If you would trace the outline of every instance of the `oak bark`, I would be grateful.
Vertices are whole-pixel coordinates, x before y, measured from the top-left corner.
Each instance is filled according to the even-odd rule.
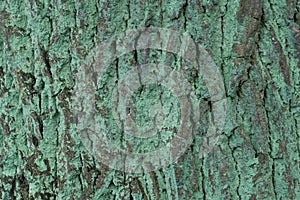
[[[78,0],[74,1],[56,0],[2,0],[0,4],[0,179],[0,199],[207,199],[300,199],[300,64],[299,60],[300,38],[300,3],[295,0],[254,0],[226,1],[172,0],[168,1],[132,0],[117,1],[103,0]],[[72,131],[72,90],[75,84],[75,76],[81,69],[79,64],[98,43],[117,33],[130,29],[152,26],[166,28],[189,33],[195,41],[204,46],[214,60],[223,77],[228,101],[228,109],[224,131],[213,151],[203,158],[199,158],[196,139],[177,163],[156,171],[137,175],[132,175],[108,168],[96,160]],[[143,52],[137,52],[121,57],[116,65],[128,65],[150,61],[158,57],[150,57],[143,61]],[[199,83],[195,83],[202,96],[204,115],[211,112],[205,91]],[[153,52],[160,58],[164,56],[162,52]],[[202,132],[207,129],[204,118]],[[172,63],[177,58],[170,58]],[[193,80],[192,74],[187,74]]]

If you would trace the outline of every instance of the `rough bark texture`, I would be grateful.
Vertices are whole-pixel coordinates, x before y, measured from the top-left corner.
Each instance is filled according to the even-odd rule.
[[[300,3],[295,0],[278,0],[204,1],[196,0],[146,1],[127,0],[121,1],[97,0],[1,0],[0,5],[0,173],[0,198],[5,200],[10,199],[300,199],[300,64],[299,60],[300,40]],[[115,33],[144,26],[162,27],[189,33],[194,40],[204,45],[223,75],[228,99],[228,111],[224,131],[213,152],[202,158],[198,158],[197,138],[177,163],[156,171],[137,175],[131,175],[111,169],[97,161],[86,149],[73,131],[71,96],[75,81],[74,77],[81,69],[79,64],[94,46]],[[162,52],[155,52],[143,61],[143,51],[122,56],[114,66],[132,65],[166,57]],[[204,114],[211,112],[204,88],[198,82],[194,84],[200,91]],[[203,132],[207,129],[203,118]],[[170,64],[177,58],[170,57]],[[191,79],[193,74],[187,74]]]

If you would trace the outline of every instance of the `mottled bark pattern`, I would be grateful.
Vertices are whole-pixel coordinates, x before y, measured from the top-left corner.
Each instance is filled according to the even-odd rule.
[[[300,199],[300,64],[299,60],[300,40],[300,3],[295,0],[251,0],[229,1],[172,0],[168,1],[132,0],[117,1],[105,0],[78,0],[74,1],[58,0],[1,0],[0,5],[0,173],[0,199],[162,199]],[[120,33],[128,29],[139,28],[145,26],[153,26],[167,28],[189,33],[193,39],[205,47],[222,73],[228,99],[228,111],[224,132],[213,151],[204,158],[199,158],[197,138],[177,163],[157,171],[136,175],[130,175],[113,170],[98,162],[85,148],[73,130],[71,98],[76,74],[81,70],[80,64],[92,48],[115,33]],[[171,64],[175,59],[160,52],[138,51],[120,58],[114,65],[117,69],[124,65],[133,66],[137,63],[145,63],[157,58],[169,59]],[[202,93],[201,108],[203,115],[211,112],[203,87],[191,74],[187,74]],[[205,119],[203,119],[204,126],[200,132],[206,132]],[[107,111],[101,110],[101,114],[105,115]]]

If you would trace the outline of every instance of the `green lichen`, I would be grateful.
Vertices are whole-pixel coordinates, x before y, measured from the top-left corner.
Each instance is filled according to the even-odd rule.
[[[67,1],[20,1],[1,1],[0,6],[0,185],[0,199],[205,199],[300,199],[299,175],[300,123],[299,106],[300,98],[299,85],[300,75],[297,42],[297,31],[299,31],[299,18],[297,1],[280,1],[276,0],[264,1],[177,1]],[[145,26],[162,27],[188,33],[197,42],[204,46],[222,73],[228,99],[228,109],[224,131],[213,151],[203,158],[199,157],[200,144],[208,128],[208,117],[211,113],[208,91],[201,77],[197,77],[192,71],[184,71],[183,76],[193,85],[202,113],[196,133],[192,144],[178,161],[157,171],[136,175],[130,175],[111,169],[99,162],[85,147],[79,137],[74,131],[76,127],[72,117],[72,91],[76,81],[75,77],[83,70],[80,65],[93,48],[105,39],[129,29],[144,27]],[[122,75],[139,64],[165,62],[174,69],[182,69],[184,62],[175,55],[153,50],[131,52],[118,59],[119,74]],[[141,126],[150,122],[145,112],[157,98],[159,91],[166,95],[164,102],[166,106],[175,101],[165,88],[147,90],[143,93],[136,92],[132,98],[137,108],[137,121]],[[109,106],[110,99],[104,92],[103,85],[111,92],[117,79],[115,73],[103,78],[104,82],[99,84],[97,107]],[[175,109],[166,120],[167,125],[173,125],[180,113]],[[101,115],[107,112],[107,120],[118,130],[117,124],[113,120],[107,108],[99,111]],[[122,141],[120,134],[116,131],[115,140]],[[113,62],[110,69],[114,71],[117,64]],[[146,146],[136,150],[145,150]]]

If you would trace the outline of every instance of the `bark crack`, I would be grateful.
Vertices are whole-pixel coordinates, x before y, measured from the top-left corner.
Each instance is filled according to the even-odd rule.
[[[273,154],[274,151],[272,145],[272,133],[270,132],[271,128],[270,123],[270,118],[269,113],[267,109],[264,109],[266,114],[267,123],[266,123],[268,134],[268,143],[270,151],[270,154],[269,154],[272,161],[271,166],[272,164],[271,168],[272,172],[271,171],[272,176],[271,181],[272,179],[272,188],[274,193],[275,199],[279,198],[276,190],[275,175],[275,168],[274,159],[275,159],[272,154]],[[267,96],[267,88],[263,88],[263,95],[262,99],[263,101],[262,103],[264,108],[268,107],[267,106],[266,100]],[[262,52],[259,51],[258,54],[258,59],[260,63],[261,66],[262,64]],[[260,45],[259,45],[262,38],[261,37],[260,32],[258,35],[258,40],[257,45],[259,50],[260,49]],[[264,11],[261,17],[263,22],[265,20],[264,17]],[[268,76],[270,76],[269,74]]]
[[[201,159],[201,165],[200,170],[202,178],[202,186],[203,200],[206,200],[206,195],[205,182],[205,178],[203,166],[204,162],[204,159]]]

